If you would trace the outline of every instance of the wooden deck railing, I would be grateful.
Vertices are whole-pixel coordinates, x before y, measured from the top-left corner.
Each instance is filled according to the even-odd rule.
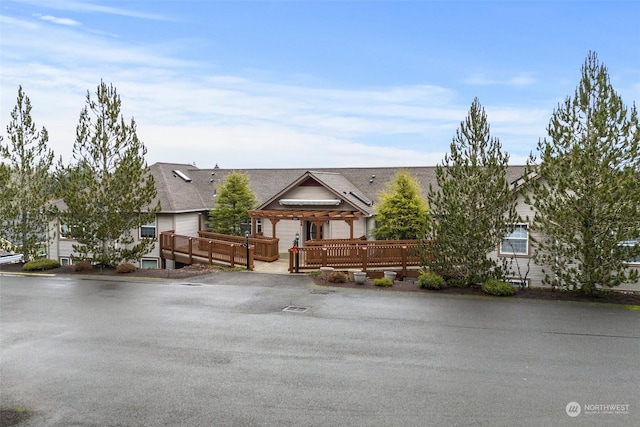
[[[255,247],[249,244],[248,251],[246,245],[227,241],[179,235],[169,232],[162,232],[159,239],[160,247],[160,255],[163,261],[163,266],[165,258],[186,264],[210,264],[219,263],[227,265],[231,267],[240,266],[246,266],[251,271],[254,267],[254,255]]]
[[[419,267],[421,263],[420,250],[418,241],[411,241],[387,244],[387,241],[375,241],[375,242],[344,244],[331,244],[324,246],[312,245],[298,248],[297,270],[313,270],[322,267],[330,267],[346,269],[357,268],[362,270],[388,268],[400,269],[401,275],[406,276],[409,267]],[[296,271],[296,255],[294,249],[289,249],[289,272]]]
[[[269,262],[275,261],[279,259],[279,239],[275,238],[261,237],[258,236],[254,237],[249,237],[249,244],[255,248],[254,257],[257,260]],[[246,237],[228,235],[204,231],[199,231],[198,236],[206,239],[217,240],[230,242],[238,244],[246,244]]]

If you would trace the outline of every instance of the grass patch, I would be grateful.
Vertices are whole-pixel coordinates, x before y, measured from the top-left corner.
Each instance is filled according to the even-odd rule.
[[[20,423],[26,420],[31,416],[31,412],[27,409],[23,407],[15,406],[17,407],[0,407],[0,426],[12,426]]]

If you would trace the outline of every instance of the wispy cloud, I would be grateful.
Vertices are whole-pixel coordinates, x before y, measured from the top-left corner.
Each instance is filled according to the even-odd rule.
[[[35,16],[42,20],[54,23],[55,24],[70,26],[79,26],[80,24],[79,22],[72,19],[66,18],[61,18],[49,15],[42,15],[37,14],[33,15]]]
[[[392,166],[433,165],[442,159],[459,124],[467,114],[470,100],[461,101],[457,89],[431,84],[417,84],[326,88],[310,79],[287,79],[264,70],[257,79],[252,73],[213,72],[213,64],[183,59],[174,53],[182,48],[178,39],[170,45],[161,41],[133,44],[123,40],[92,33],[82,26],[51,15],[43,15],[33,22],[0,17],[5,25],[0,55],[3,65],[0,82],[3,94],[17,93],[17,86],[22,84],[34,107],[33,115],[37,125],[48,127],[52,149],[69,161],[79,113],[84,104],[87,91],[93,93],[101,79],[114,84],[122,98],[125,118],[135,117],[139,135],[149,149],[147,160],[152,163],[158,161],[197,162],[201,166],[246,167]],[[517,106],[495,108],[485,104],[494,133],[512,153],[512,162],[524,159],[546,124],[548,113],[534,108]],[[60,2],[53,9],[93,11],[96,5],[84,2]],[[2,96],[0,120],[5,120],[15,101],[15,96]],[[525,74],[491,84],[530,84]],[[117,13],[97,8],[96,12]],[[46,25],[42,20],[61,25]]]
[[[475,74],[464,79],[464,83],[471,85],[478,85],[482,86],[489,85],[521,86],[528,86],[536,83],[536,79],[527,74],[521,74],[514,76],[505,78],[489,77],[483,74]]]
[[[156,20],[163,21],[171,19],[162,15],[122,8],[102,5],[95,2],[66,0],[22,0],[22,3],[28,4],[39,7],[49,9],[65,11],[87,13],[98,13],[136,18],[151,20]]]

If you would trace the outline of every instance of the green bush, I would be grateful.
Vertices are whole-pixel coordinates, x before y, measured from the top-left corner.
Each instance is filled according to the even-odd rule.
[[[424,271],[419,274],[418,280],[418,285],[422,288],[427,289],[431,289],[436,290],[445,288],[447,285],[443,277],[436,273],[431,271]]]
[[[80,262],[72,264],[71,268],[72,268],[73,271],[78,272],[85,272],[93,270],[93,268],[92,264],[88,261],[80,261]]]
[[[512,284],[494,279],[490,279],[483,283],[481,288],[483,292],[490,295],[499,296],[510,296],[516,294],[516,288]]]
[[[24,264],[23,269],[25,271],[32,271],[52,269],[61,267],[61,264],[57,260],[42,258]]]
[[[118,273],[130,273],[135,272],[137,268],[134,264],[128,263],[123,263],[118,265],[117,264],[116,271]]]
[[[376,286],[385,287],[389,287],[393,286],[393,282],[391,279],[385,278],[377,278],[379,279],[374,279],[374,285]]]
[[[347,280],[347,276],[345,273],[341,272],[332,272],[328,275],[327,280],[328,282],[337,283],[345,283]]]

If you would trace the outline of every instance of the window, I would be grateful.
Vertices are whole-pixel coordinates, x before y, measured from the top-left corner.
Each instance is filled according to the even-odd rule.
[[[500,254],[528,255],[529,241],[528,228],[528,224],[515,224],[513,230],[513,231],[506,236],[501,243]]]
[[[517,279],[513,278],[511,279],[507,279],[506,282],[512,284],[514,287],[519,288],[528,288],[529,284],[528,280],[524,279]]]
[[[253,230],[254,234],[262,234],[263,230],[263,228],[262,219],[256,219],[255,224],[255,230]]]
[[[140,238],[156,238],[156,226],[155,221],[154,221],[140,227]]]
[[[640,253],[636,252],[635,257],[631,252],[635,249],[640,245],[640,241],[636,240],[631,240],[627,241],[621,242],[617,245],[623,250],[629,251],[629,257],[627,260],[628,263],[633,264],[640,264]]]
[[[72,259],[67,257],[62,257],[61,256],[60,261],[61,266],[67,266],[72,265]]]
[[[61,222],[59,224],[59,237],[62,239],[70,239],[70,228],[68,225]]]
[[[158,260],[156,259],[147,259],[143,258],[140,262],[140,268],[143,269],[157,269],[158,267]]]

